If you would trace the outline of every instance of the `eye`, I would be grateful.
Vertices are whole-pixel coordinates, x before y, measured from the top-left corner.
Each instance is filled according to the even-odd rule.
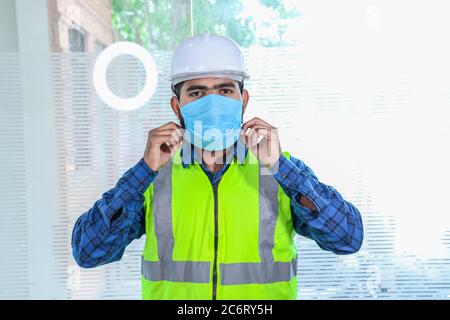
[[[232,94],[233,92],[233,90],[224,88],[220,90],[220,93],[225,94]]]
[[[190,97],[197,97],[202,93],[199,91],[194,91],[190,93],[189,96]]]

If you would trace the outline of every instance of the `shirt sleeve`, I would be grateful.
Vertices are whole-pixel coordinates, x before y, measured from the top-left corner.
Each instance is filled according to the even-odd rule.
[[[291,200],[291,205],[293,216],[294,227],[297,233],[313,240],[318,244],[320,248],[330,251],[336,254],[348,254],[357,252],[361,247],[363,240],[363,227],[361,215],[358,209],[351,203],[345,200],[336,189],[319,181],[313,171],[302,161],[294,157],[287,158],[282,154],[276,164],[270,169],[276,179],[287,195]],[[300,204],[300,196],[306,196],[315,206],[318,210],[312,210]]]
[[[143,209],[143,193],[153,181],[157,174],[141,159],[137,164],[126,172],[119,180],[115,187],[104,193],[101,198],[94,203],[93,207],[79,217],[74,226],[72,234],[72,250],[75,261],[84,268],[90,268],[120,260],[125,250],[126,246],[134,240],[140,238],[145,232],[145,227]]]

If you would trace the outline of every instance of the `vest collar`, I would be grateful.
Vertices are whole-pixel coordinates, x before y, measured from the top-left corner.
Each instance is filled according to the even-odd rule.
[[[180,153],[181,158],[182,162],[183,168],[185,168],[189,165],[195,162],[200,163],[202,162],[201,156],[197,154],[194,150],[194,146],[187,141],[184,139]],[[234,143],[232,150],[226,158],[226,164],[236,157],[239,164],[244,164],[248,149],[242,141],[239,138],[238,141]]]

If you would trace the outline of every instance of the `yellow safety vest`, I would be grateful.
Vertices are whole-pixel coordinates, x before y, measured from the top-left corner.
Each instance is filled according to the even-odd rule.
[[[237,163],[235,158],[226,171],[217,187],[213,187],[209,179],[197,162],[183,168],[179,150],[171,161],[160,169],[155,179],[144,194],[144,204],[146,227],[146,240],[142,258],[142,299],[297,299],[297,252],[294,239],[295,235],[291,213],[290,200],[284,192],[268,169],[261,165],[249,149],[243,164]],[[289,153],[283,153],[289,158]]]

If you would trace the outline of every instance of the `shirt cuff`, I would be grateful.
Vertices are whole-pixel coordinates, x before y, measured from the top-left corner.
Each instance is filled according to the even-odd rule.
[[[310,181],[313,179],[305,169],[303,162],[302,162],[297,166],[282,154],[281,154],[277,162],[271,167],[269,169],[285,192],[290,198],[294,208],[298,208],[304,214],[304,218],[308,219],[312,219],[316,217],[318,213],[300,204],[298,200],[300,195],[307,197],[312,202],[313,202],[319,212],[320,212],[323,207],[320,198],[316,196],[316,192],[313,190],[313,186],[318,182]]]
[[[294,211],[294,212],[299,219],[307,221],[314,219],[317,217],[318,213],[317,211],[314,211],[307,207],[300,204],[298,200],[301,195],[302,194],[298,193],[297,196],[291,198],[291,206],[293,207]]]
[[[120,185],[125,187],[125,191],[132,196],[137,195],[142,195],[153,181],[155,178],[158,172],[151,169],[146,163],[142,157],[139,162],[125,173],[120,180]]]

